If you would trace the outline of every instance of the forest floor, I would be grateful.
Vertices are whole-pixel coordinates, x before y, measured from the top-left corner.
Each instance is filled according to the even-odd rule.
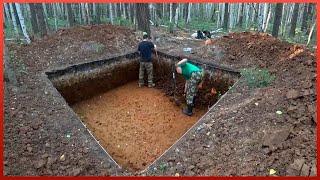
[[[49,80],[43,79],[41,75],[44,71],[70,65],[115,56],[135,49],[141,37],[132,30],[121,27],[108,25],[82,26],[70,29],[60,30],[57,33],[36,41],[29,45],[6,44],[7,49],[5,58],[10,59],[10,65],[18,83],[5,82],[4,160],[4,175],[170,175],[211,175],[215,176],[246,175],[267,176],[272,168],[277,176],[290,175],[314,176],[316,172],[316,84],[316,56],[303,46],[284,42],[265,34],[260,34],[252,32],[234,33],[214,38],[214,44],[204,47],[204,41],[191,39],[189,34],[180,31],[174,37],[162,29],[153,29],[156,38],[155,43],[161,51],[174,55],[199,58],[238,70],[251,67],[266,68],[277,78],[269,87],[250,89],[243,81],[239,81],[207,114],[198,126],[194,128],[157,161],[141,173],[133,173],[117,167],[103,152],[74,115],[69,114],[62,100],[54,96]],[[191,46],[193,54],[187,54],[182,50]],[[275,113],[282,110],[281,115]]]

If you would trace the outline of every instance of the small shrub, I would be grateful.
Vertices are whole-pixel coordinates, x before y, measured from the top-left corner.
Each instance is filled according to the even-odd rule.
[[[272,83],[275,79],[275,76],[270,74],[268,70],[266,69],[259,69],[251,68],[249,69],[245,69],[241,70],[241,74],[244,78],[249,88],[257,88],[266,87]]]
[[[167,164],[165,163],[161,163],[159,166],[160,171],[163,173],[167,168]]]
[[[169,33],[173,33],[174,31],[174,23],[169,23],[168,28]]]

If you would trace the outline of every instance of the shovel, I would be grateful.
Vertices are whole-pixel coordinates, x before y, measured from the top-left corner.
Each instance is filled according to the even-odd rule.
[[[173,79],[173,87],[174,85],[173,89],[174,87],[173,92],[174,90],[173,94],[174,92],[174,96],[173,99],[174,97],[174,101],[178,107],[179,105],[180,107],[180,102],[176,96],[176,78],[174,66],[173,67],[172,75]]]

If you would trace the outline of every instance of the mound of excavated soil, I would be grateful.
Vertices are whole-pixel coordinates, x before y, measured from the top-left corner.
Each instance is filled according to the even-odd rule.
[[[136,49],[137,47],[138,39],[135,34],[134,31],[121,26],[105,25],[99,25],[95,26],[79,26],[69,29],[61,29],[56,33],[38,40],[36,40],[29,45],[19,45],[21,46],[12,45],[11,50],[20,57],[23,57],[23,62],[32,72],[43,70],[49,67],[52,67],[88,61],[89,60],[105,58],[113,55]]]

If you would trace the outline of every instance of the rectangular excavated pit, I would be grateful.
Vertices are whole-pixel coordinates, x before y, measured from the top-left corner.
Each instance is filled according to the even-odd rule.
[[[172,99],[173,93],[173,82],[172,77],[173,65],[179,58],[159,52],[159,58],[154,60],[154,80],[156,84],[156,88],[138,87],[138,82],[139,58],[137,53],[131,53],[113,58],[75,65],[46,73],[48,77],[70,106],[78,115],[81,120],[89,129],[95,137],[116,162],[126,169],[136,171],[145,169],[149,165],[178,140],[191,126],[195,124],[218,99],[223,94],[238,80],[239,74],[233,71],[229,71],[211,64],[203,64],[195,60],[191,62],[202,66],[206,71],[203,89],[199,90],[197,98],[195,102],[196,106],[193,117],[189,117],[182,114],[181,110],[184,105],[184,98],[182,95],[185,82],[181,75],[177,75],[177,95],[181,103],[179,107]],[[216,89],[217,93],[213,94],[211,92],[212,87]]]

